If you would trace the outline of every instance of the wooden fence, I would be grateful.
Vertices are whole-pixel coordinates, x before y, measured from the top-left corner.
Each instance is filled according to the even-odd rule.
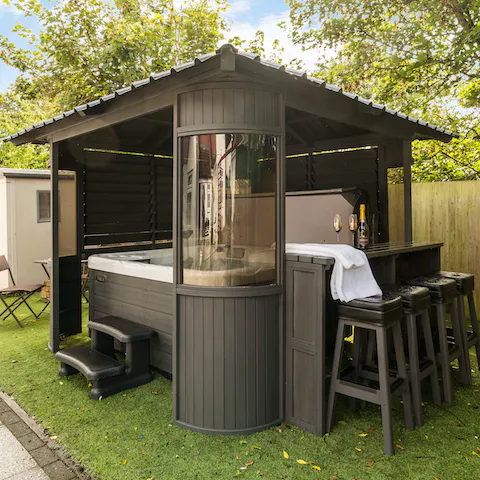
[[[413,239],[417,241],[436,241],[445,243],[442,249],[442,270],[474,273],[476,277],[477,310],[480,310],[480,181],[453,181],[441,183],[416,183],[412,185]],[[390,236],[390,241],[402,240],[403,236],[403,185],[390,185],[388,198],[389,202]]]

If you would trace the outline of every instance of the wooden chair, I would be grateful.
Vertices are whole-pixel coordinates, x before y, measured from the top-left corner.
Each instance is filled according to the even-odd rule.
[[[24,285],[16,285],[9,265],[5,256],[0,256],[0,272],[8,270],[11,281],[13,285],[10,287],[0,288],[0,299],[5,308],[0,314],[0,318],[6,320],[9,316],[13,316],[18,325],[23,329],[23,326],[18,318],[15,314],[15,312],[23,303],[37,319],[43,311],[38,314],[35,313],[28,303],[28,300],[31,296],[42,288],[42,284]],[[17,294],[18,296],[12,303],[8,303],[5,297],[12,294]]]

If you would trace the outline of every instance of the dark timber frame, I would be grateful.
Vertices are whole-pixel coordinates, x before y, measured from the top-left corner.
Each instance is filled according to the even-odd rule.
[[[218,51],[139,82],[4,139],[18,145],[26,143],[49,143],[51,148],[53,245],[51,327],[49,347],[54,352],[60,350],[60,337],[81,331],[80,262],[94,252],[156,248],[173,245],[174,255],[172,360],[173,364],[173,412],[176,423],[201,431],[220,433],[246,433],[262,429],[284,418],[285,339],[285,192],[354,186],[348,177],[353,171],[357,188],[364,189],[378,220],[378,241],[388,241],[388,214],[387,169],[395,167],[404,167],[405,219],[405,240],[412,240],[411,201],[411,141],[415,139],[451,140],[452,133],[353,95],[306,75],[240,52],[230,45],[223,45]],[[179,270],[181,263],[180,235],[181,199],[178,141],[184,135],[225,132],[260,133],[275,135],[278,139],[276,223],[277,255],[277,283],[271,286],[210,288],[181,285]],[[72,170],[76,177],[76,236],[75,255],[61,256],[59,170]],[[227,348],[233,348],[238,356],[225,355]],[[197,349],[193,356],[188,353],[193,341]],[[252,366],[251,355],[262,361]],[[204,341],[201,345],[196,339],[201,332]],[[213,369],[221,357],[221,370]],[[242,395],[243,388],[256,393]]]

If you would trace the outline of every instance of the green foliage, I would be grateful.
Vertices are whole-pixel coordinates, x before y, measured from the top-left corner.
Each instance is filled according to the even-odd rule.
[[[17,47],[9,38],[0,35],[0,59],[21,72],[13,88],[25,98],[51,98],[61,111],[91,100],[140,79],[146,78],[153,72],[158,72],[190,59],[200,54],[214,50],[226,25],[221,15],[225,8],[224,0],[198,0],[177,6],[175,0],[117,0],[113,2],[105,0],[63,0],[53,6],[44,4],[39,0],[18,0],[13,4],[26,15],[36,18],[41,27],[40,35],[36,35],[19,23],[12,31],[30,42],[28,48]]]
[[[478,140],[480,104],[480,2],[457,0],[418,0],[406,2],[395,0],[289,0],[291,9],[292,39],[306,48],[315,48],[324,52],[333,49],[337,53],[332,57],[326,54],[320,55],[317,75],[350,91],[399,109],[403,112],[443,126],[460,134],[462,138],[446,145],[435,142],[417,142],[414,146],[415,164],[413,170],[414,180],[423,181],[479,178],[479,144]],[[458,106],[471,107],[470,111]]]
[[[10,92],[4,94],[0,94],[0,138],[19,131],[24,128],[53,115],[54,107],[49,101],[26,100]],[[0,164],[2,167],[17,168],[34,168],[39,169],[46,168],[49,154],[48,147],[41,145],[34,145],[30,144],[18,147],[10,143],[0,142]]]
[[[137,80],[148,78],[152,72],[159,72],[215,49],[227,25],[221,15],[226,8],[225,0],[197,0],[179,5],[172,0],[63,0],[53,5],[37,0],[18,0],[12,3],[27,16],[35,18],[42,28],[37,36],[18,22],[11,33],[28,41],[28,48],[19,47],[10,38],[0,35],[0,60],[17,69],[19,74],[11,90],[0,98],[0,138],[61,112],[114,91]],[[41,168],[46,166],[48,152],[45,147],[29,145],[18,147],[2,143],[0,147],[0,161],[3,166]]]

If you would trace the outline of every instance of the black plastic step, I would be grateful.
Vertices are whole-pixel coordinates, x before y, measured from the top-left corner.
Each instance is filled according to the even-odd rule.
[[[135,341],[150,339],[149,338],[153,335],[154,331],[147,327],[119,317],[113,316],[107,316],[94,321],[89,321],[87,325],[88,329],[96,330],[108,334],[123,343],[131,343]]]
[[[125,368],[124,364],[101,353],[88,347],[83,346],[79,346],[60,351],[56,353],[56,359],[80,372],[89,380],[95,381],[99,379],[121,375],[125,372]]]

